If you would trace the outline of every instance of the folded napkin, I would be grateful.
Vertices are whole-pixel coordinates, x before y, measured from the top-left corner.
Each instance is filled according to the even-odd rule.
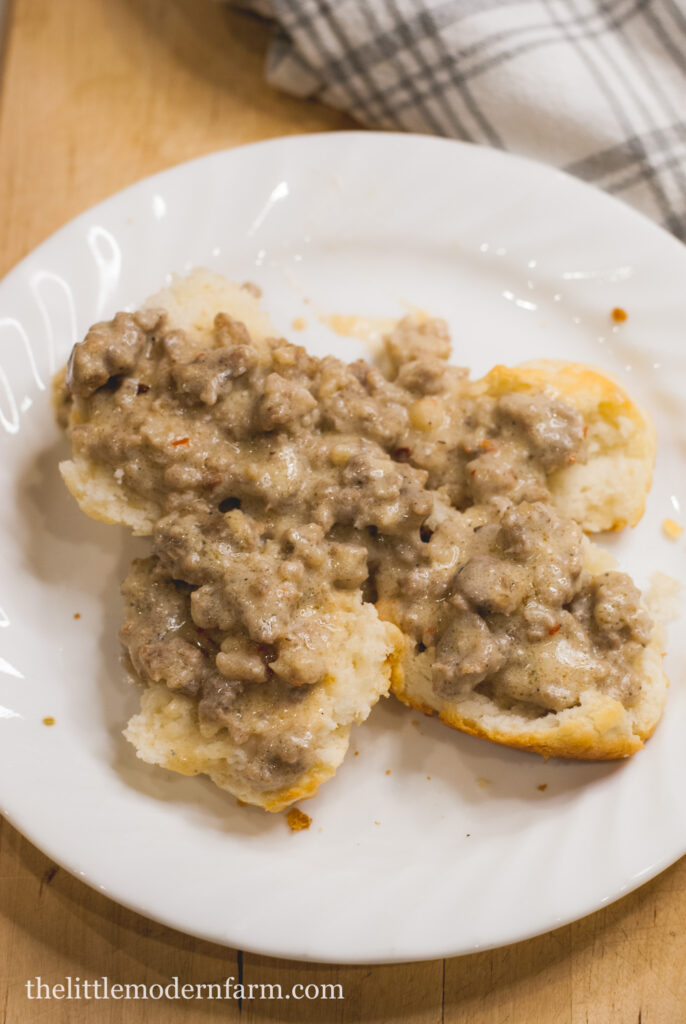
[[[302,97],[313,97],[349,113],[365,125],[444,135],[501,148],[554,164],[632,203],[679,237],[686,240],[686,0],[313,0],[242,0],[239,4],[275,21],[278,29],[268,54],[267,75],[270,84]]]

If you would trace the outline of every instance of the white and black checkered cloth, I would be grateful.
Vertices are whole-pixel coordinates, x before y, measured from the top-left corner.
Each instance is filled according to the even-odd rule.
[[[552,163],[627,200],[686,241],[686,0],[314,0],[240,0],[240,5],[274,20],[278,28],[267,59],[268,82],[301,97],[314,97],[355,117],[365,125],[439,134],[490,145]]]

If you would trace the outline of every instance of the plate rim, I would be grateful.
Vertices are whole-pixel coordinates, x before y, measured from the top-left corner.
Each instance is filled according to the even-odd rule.
[[[416,144],[454,148],[485,153],[505,163],[513,162],[551,173],[584,192],[603,197],[610,203],[636,219],[645,228],[656,231],[673,245],[675,252],[686,253],[686,246],[665,228],[636,208],[616,196],[557,167],[531,157],[464,140],[413,132],[352,129],[282,135],[221,148],[171,165],[134,181],[100,199],[56,228],[9,268],[0,280],[0,287],[4,285],[46,246],[58,240],[61,234],[84,222],[106,204],[124,198],[128,192],[161,180],[166,176],[213,159],[273,146],[277,148],[285,143],[300,144],[311,140],[344,139],[404,140]]]

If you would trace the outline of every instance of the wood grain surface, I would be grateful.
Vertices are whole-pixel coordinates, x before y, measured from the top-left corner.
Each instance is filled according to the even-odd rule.
[[[171,1024],[177,1020],[269,1022],[372,1022],[491,1024],[686,1024],[686,859],[623,900],[574,925],[508,948],[447,961],[384,967],[333,967],[267,959],[190,938],[124,910],[61,871],[5,822],[0,821],[0,1022]],[[15,0],[9,7],[0,102],[0,274],[5,272],[52,231],[90,205],[147,174],[216,149],[276,135],[354,127],[345,116],[274,92],[263,82],[263,62],[270,31],[264,23],[207,0]],[[54,985],[68,976],[92,980],[106,975],[112,983],[167,983],[175,974],[186,983],[211,983],[232,976],[246,983],[280,983],[285,993],[295,983],[341,983],[345,999],[338,1001],[245,1000],[238,1002],[28,1001],[24,983],[37,976]]]

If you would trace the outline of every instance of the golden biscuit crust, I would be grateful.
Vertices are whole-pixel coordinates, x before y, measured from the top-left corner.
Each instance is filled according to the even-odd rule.
[[[392,692],[403,703],[413,709],[438,718],[451,728],[510,747],[540,754],[547,758],[552,756],[581,760],[609,760],[627,757],[639,750],[653,733],[663,713],[669,683],[663,669],[665,629],[657,624],[650,643],[644,650],[640,667],[641,694],[632,708],[625,708],[620,701],[591,688],[582,693],[578,706],[533,718],[523,711],[505,710],[485,694],[471,692],[461,699],[449,701],[437,697],[432,685],[431,667],[436,655],[432,647],[418,654],[408,642],[400,664],[393,673]],[[589,573],[600,574],[613,567],[616,561],[609,553],[596,545],[587,543],[584,563]]]
[[[612,375],[580,363],[543,359],[509,367],[499,365],[473,384],[476,393],[497,396],[510,392],[543,391],[558,396],[579,411],[587,427],[588,460],[570,465],[552,475],[548,480],[554,503],[560,512],[576,520],[588,532],[623,529],[626,525],[634,526],[641,519],[652,480],[656,449],[656,434],[651,418],[627,393]]]
[[[578,760],[610,760],[628,757],[642,748],[657,726],[664,707],[668,683],[661,666],[661,652],[656,647],[647,651],[643,666],[643,682],[646,692],[636,709],[628,710],[617,700],[592,692],[583,695],[578,706],[562,712],[550,713],[534,725],[523,717],[502,711],[487,697],[479,695],[463,704],[443,702],[430,696],[431,704],[426,699],[426,681],[421,665],[404,663],[402,670],[395,675],[392,691],[401,702],[414,710],[436,717],[451,728],[510,747],[539,754],[547,758],[552,756]]]
[[[295,802],[315,795],[320,785],[335,774],[348,750],[351,725],[364,721],[379,698],[387,695],[404,646],[402,635],[392,624],[381,621],[372,605],[362,604],[357,595],[342,594],[336,607],[322,608],[322,617],[327,620],[330,637],[329,674],[317,688],[305,715],[294,724],[304,736],[309,733],[308,764],[305,770],[287,785],[271,786],[252,778],[250,760],[260,748],[270,728],[279,729],[281,708],[277,707],[260,709],[258,692],[256,708],[246,708],[246,718],[256,712],[262,730],[242,745],[233,744],[226,729],[209,732],[201,727],[197,701],[180,693],[172,693],[164,683],[147,685],[142,692],[140,711],[131,718],[124,732],[142,760],[186,776],[207,774],[219,788],[227,790],[243,802],[260,806],[269,811],[279,811]]]

